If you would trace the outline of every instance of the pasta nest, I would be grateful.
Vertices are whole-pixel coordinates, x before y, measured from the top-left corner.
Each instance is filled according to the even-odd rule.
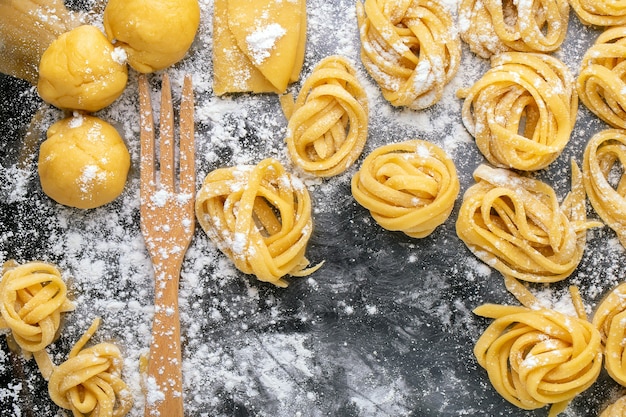
[[[586,320],[573,316],[566,315],[551,309],[533,309],[525,307],[485,304],[473,310],[477,315],[495,319],[482,334],[474,348],[474,353],[479,363],[488,373],[490,380],[497,392],[514,405],[524,409],[535,409],[552,404],[549,416],[554,416],[565,409],[568,403],[578,394],[590,387],[598,377],[602,366],[602,353],[601,338],[597,329]]]
[[[244,165],[214,170],[207,175],[196,199],[196,214],[199,224],[218,248],[230,258],[238,269],[247,274],[254,274],[259,280],[270,282],[277,286],[286,287],[288,282],[281,278],[286,275],[303,276],[314,272],[321,264],[306,269],[309,262],[305,257],[306,246],[313,230],[310,195],[301,180],[285,171],[284,167],[276,159],[268,158],[253,166]]]
[[[626,396],[623,396],[603,410],[599,417],[623,417],[626,413]]]
[[[626,24],[626,2],[623,0],[569,0],[572,7],[583,24],[601,26],[614,26]]]
[[[505,169],[492,168],[486,165],[479,166],[473,174],[476,182],[465,192],[456,225],[457,235],[478,258],[501,273],[506,277],[530,282],[549,283],[564,280],[574,271],[582,257],[586,241],[586,230],[598,224],[586,220],[585,196],[580,171],[572,161],[572,189],[560,206],[554,191],[549,185],[533,178],[523,177]],[[507,284],[515,284],[509,279]]]
[[[401,231],[411,237],[422,238],[432,233],[436,227],[444,223],[450,215],[459,192],[459,183],[456,169],[453,162],[440,147],[423,140],[411,140],[405,142],[382,146],[372,152],[364,161],[361,168],[354,176],[351,183],[352,193],[357,202],[368,210],[379,225],[388,230]]]
[[[71,311],[75,308],[67,298],[67,289],[58,269],[52,265],[41,262],[32,262],[21,265],[11,264],[5,269],[0,284],[0,328],[9,328],[15,341],[25,352],[39,352],[46,348],[54,339],[59,328],[61,319],[61,313]]]
[[[437,103],[442,96],[444,87],[455,75],[460,64],[461,50],[460,41],[456,27],[449,11],[437,1],[427,0],[365,0],[364,3],[357,1],[357,14],[361,43],[361,60],[367,71],[378,84],[385,99],[396,107],[404,106],[414,109],[422,109]]]
[[[613,127],[626,129],[626,87],[626,27],[617,27],[607,29],[599,35],[594,44],[588,49],[583,57],[577,83],[577,89],[581,100],[586,107],[604,121]]]
[[[87,332],[72,349],[67,360],[59,366],[54,368],[48,382],[48,388],[51,399],[59,406],[72,411],[75,417],[120,417],[126,415],[132,406],[133,401],[131,393],[121,378],[123,359],[120,351],[115,345],[108,343],[100,343],[86,349],[82,349],[84,345],[96,330],[100,322],[97,318]]]
[[[566,66],[560,60],[545,54],[517,52],[507,52],[494,57],[491,62],[491,67],[471,88],[459,90],[458,96],[465,99],[462,109],[462,119],[466,128],[474,137],[479,150],[491,164],[500,167],[529,171],[543,169],[556,159],[569,141],[572,130],[576,120],[578,100],[574,79]]]
[[[305,171],[320,177],[330,177],[343,172],[351,166],[360,155],[366,142],[368,130],[368,109],[367,94],[356,77],[355,71],[345,58],[338,56],[332,56],[324,59],[317,65],[304,83],[293,108],[286,111],[288,119],[288,134],[286,140],[288,151],[294,163]]]
[[[548,53],[557,50],[561,45],[566,37],[569,18],[569,4],[567,0],[515,1],[477,0],[462,0],[459,6],[459,27],[461,39],[466,42],[474,53],[483,58],[488,58],[502,52],[512,51]]]
[[[589,141],[585,148],[583,164],[583,181],[587,195],[595,211],[605,223],[615,231],[622,245],[626,248],[626,174],[623,170],[626,166],[626,131],[615,129],[607,129],[594,135]]]
[[[596,328],[600,331],[605,347],[605,367],[610,376],[617,382],[622,385],[626,386],[626,346],[623,344],[626,337],[626,283],[623,283],[612,290],[601,302],[598,306],[594,314],[592,322]]]

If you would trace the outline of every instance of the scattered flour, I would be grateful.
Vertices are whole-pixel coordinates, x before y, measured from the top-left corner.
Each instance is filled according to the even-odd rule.
[[[273,416],[517,415],[526,415],[501,400],[472,356],[473,342],[487,324],[473,316],[472,309],[483,302],[516,303],[505,290],[500,275],[471,255],[454,234],[454,215],[429,238],[418,240],[382,230],[350,196],[350,180],[358,165],[328,181],[302,177],[313,198],[315,226],[307,256],[312,263],[327,262],[309,278],[292,278],[287,289],[277,289],[240,273],[198,227],[181,272],[180,294],[186,415],[191,417],[247,415]],[[62,269],[78,309],[66,315],[61,338],[50,347],[54,362],[59,363],[96,315],[104,319],[92,342],[113,340],[125,351],[124,376],[137,401],[129,417],[143,416],[144,397],[138,363],[149,347],[154,289],[152,268],[139,227],[139,158],[136,75],[131,72],[128,88],[115,104],[98,114],[116,126],[127,142],[134,166],[123,194],[113,204],[82,212],[52,203],[39,189],[34,155],[17,155],[0,166],[0,261],[38,259],[55,263]],[[360,43],[353,0],[308,0],[308,40],[302,80],[323,57],[341,53],[353,63],[366,90],[370,106],[370,134],[363,155],[383,144],[421,138],[440,145],[456,162],[463,191],[473,183],[472,171],[483,160],[460,118],[461,101],[456,96],[457,89],[470,86],[490,65],[471,53],[465,45],[460,69],[437,104],[420,112],[394,108],[383,99],[379,89],[360,64]],[[203,22],[187,59],[170,69],[176,102],[184,74],[192,71],[196,95],[198,188],[207,172],[218,167],[253,163],[270,156],[290,165],[283,141],[287,125],[276,96],[247,94],[217,98],[211,94],[212,1],[200,0]],[[532,288],[540,298],[560,310],[571,311],[567,290],[569,283],[578,285],[590,309],[626,272],[625,252],[608,229],[601,229],[589,234],[588,249],[576,275],[561,285]],[[11,415],[21,416],[18,403],[44,417],[58,415],[58,408],[43,395],[26,395],[46,389],[31,360],[23,363],[26,376],[0,388],[0,403],[12,405]],[[571,143],[553,167],[539,174],[556,187],[569,187],[569,158],[581,160],[584,143],[600,125],[583,115]],[[576,74],[578,60],[597,32],[572,21],[566,46],[558,53]],[[266,59],[275,42],[285,33],[283,27],[271,25],[260,29],[247,39],[259,63]],[[592,393],[568,411],[570,416],[594,415],[612,389]],[[0,375],[13,375],[12,360],[0,349]],[[48,108],[44,125],[50,124],[62,114]],[[147,401],[157,401],[159,393],[147,385]],[[232,247],[244,251],[245,243],[235,235]],[[455,12],[458,0],[445,0],[444,5]],[[433,68],[424,68],[424,77],[434,77]],[[87,169],[84,178],[94,178],[98,172]],[[297,95],[301,82],[289,87]],[[37,96],[32,88],[24,95]],[[81,123],[77,114],[72,123]]]

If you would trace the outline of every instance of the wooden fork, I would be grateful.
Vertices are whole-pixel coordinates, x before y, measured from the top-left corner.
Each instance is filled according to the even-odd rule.
[[[155,292],[153,329],[147,373],[147,393],[144,416],[183,417],[182,368],[178,303],[178,290],[181,264],[194,232],[195,223],[194,210],[195,184],[194,103],[191,76],[186,76],[184,81],[179,121],[179,166],[177,178],[174,125],[174,118],[169,77],[164,73],[161,86],[160,137],[158,170],[155,161],[155,130],[148,81],[145,75],[140,75],[139,82],[141,159],[140,166],[140,197],[141,231],[154,266],[155,280]]]

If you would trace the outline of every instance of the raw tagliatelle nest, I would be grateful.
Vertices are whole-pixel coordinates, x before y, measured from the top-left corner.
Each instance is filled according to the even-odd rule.
[[[527,305],[532,297],[517,280],[539,283],[551,283],[560,281],[571,275],[581,260],[585,247],[587,229],[601,225],[597,222],[587,221],[582,175],[577,165],[572,161],[572,190],[560,205],[555,192],[549,185],[536,179],[521,176],[508,170],[481,165],[473,172],[476,183],[465,192],[456,225],[457,234],[474,254],[484,262],[499,271],[504,277],[507,288]]]
[[[259,280],[270,282],[279,287],[285,287],[289,284],[283,279],[286,275],[305,276],[320,268],[321,264],[308,268],[309,261],[305,257],[306,248],[313,229],[310,196],[305,186],[299,179],[287,172],[277,159],[268,158],[253,166],[236,166],[214,170],[207,175],[201,188],[196,197],[196,215],[200,225],[218,248],[230,258],[238,269],[247,274],[254,274]]]
[[[356,201],[368,210],[379,225],[388,230],[401,231],[407,235],[416,238],[422,238],[431,234],[435,229],[446,221],[451,213],[460,189],[459,181],[454,163],[440,147],[424,140],[410,140],[404,142],[385,145],[374,150],[364,161],[360,169],[354,176],[351,183],[352,193]]]
[[[526,171],[532,171],[545,168],[559,156],[569,141],[577,116],[578,96],[575,88],[574,79],[566,65],[558,59],[546,54],[514,52],[505,52],[494,57],[491,61],[491,68],[469,88],[459,90],[457,95],[465,100],[462,109],[462,119],[465,126],[475,139],[478,148],[491,165],[505,168],[511,168]]]
[[[474,352],[479,364],[485,368],[494,387],[505,399],[523,409],[534,409],[551,405],[549,417],[555,416],[565,409],[573,398],[591,386],[596,380],[602,367],[602,347],[600,333],[586,318],[570,316],[548,308],[534,308],[485,304],[473,310],[477,315],[495,319],[484,332],[475,345]]]

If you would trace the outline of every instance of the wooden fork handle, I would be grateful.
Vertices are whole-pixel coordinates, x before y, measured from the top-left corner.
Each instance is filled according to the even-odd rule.
[[[183,417],[182,363],[181,352],[179,311],[178,306],[178,290],[181,262],[174,262],[170,260],[154,260],[155,278],[155,308],[152,332],[152,340],[147,372],[148,379],[146,403],[144,417]]]

